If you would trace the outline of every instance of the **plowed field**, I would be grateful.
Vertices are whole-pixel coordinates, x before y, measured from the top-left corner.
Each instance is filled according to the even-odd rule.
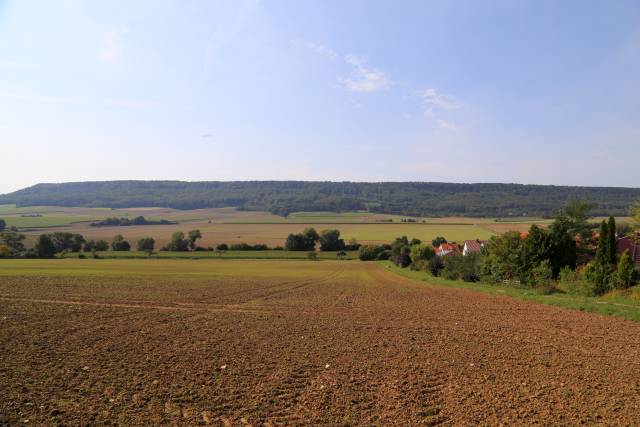
[[[402,278],[373,263],[327,261],[157,260],[0,260],[0,425],[94,425],[98,424],[267,425],[571,424],[636,424],[640,418],[640,324],[464,290],[427,285]]]

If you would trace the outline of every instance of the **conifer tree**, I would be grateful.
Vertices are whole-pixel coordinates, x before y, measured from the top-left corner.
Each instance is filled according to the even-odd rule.
[[[615,218],[612,216],[610,216],[608,226],[608,237],[607,235],[608,241],[607,247],[608,253],[608,262],[612,265],[616,266],[616,254],[617,250],[616,233],[616,227]]]

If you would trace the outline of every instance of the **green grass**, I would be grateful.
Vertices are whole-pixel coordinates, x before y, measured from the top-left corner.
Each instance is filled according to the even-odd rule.
[[[601,297],[582,296],[559,292],[548,295],[543,295],[534,289],[526,287],[517,287],[455,281],[434,277],[425,272],[399,268],[389,261],[381,261],[380,264],[388,270],[413,280],[425,282],[430,284],[452,288],[465,289],[496,295],[502,295],[549,305],[557,306],[570,309],[623,318],[640,322],[640,290],[633,289],[626,294],[613,292]]]
[[[221,253],[201,251],[203,252],[182,252],[160,251],[153,253],[150,257],[147,253],[138,251],[113,251],[97,252],[100,257],[106,259],[146,259],[150,258],[155,259],[257,259],[304,260],[308,259],[308,252],[302,251],[283,251],[268,250],[264,251],[226,251]],[[317,252],[317,256],[319,260],[337,260],[337,252]],[[346,260],[357,259],[357,251],[347,251]],[[67,253],[62,258],[77,258],[81,253]],[[82,253],[89,258],[93,258],[91,253]]]
[[[89,221],[97,220],[93,216],[79,215],[55,214],[49,214],[39,213],[43,216],[35,217],[24,217],[17,215],[2,216],[2,219],[4,219],[9,227],[14,226],[20,228],[43,228],[69,225],[76,222]]]

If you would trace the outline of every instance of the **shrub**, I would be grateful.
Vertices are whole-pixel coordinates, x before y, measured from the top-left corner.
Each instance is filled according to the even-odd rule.
[[[155,245],[155,240],[151,237],[146,237],[139,239],[137,243],[137,250],[146,252],[151,253],[153,252]]]
[[[103,240],[99,240],[95,242],[95,244],[94,249],[97,251],[106,251],[109,249],[109,245],[107,241]]]
[[[216,250],[221,251],[225,251],[229,249],[229,246],[225,243],[221,243],[216,246]]]
[[[439,276],[441,271],[444,267],[444,264],[441,257],[437,256],[435,256],[430,260],[428,265],[428,269],[432,276],[437,277]]]
[[[129,251],[130,249],[130,243],[124,239],[123,235],[118,235],[113,238],[111,245],[113,251]]]
[[[359,248],[358,252],[358,256],[361,261],[371,261],[376,260],[382,251],[383,251],[380,246],[372,245],[364,245]]]

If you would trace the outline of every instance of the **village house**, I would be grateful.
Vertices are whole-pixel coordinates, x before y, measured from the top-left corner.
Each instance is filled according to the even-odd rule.
[[[454,242],[452,243],[443,243],[437,248],[436,248],[435,252],[437,256],[445,256],[452,253],[460,253],[460,247]]]
[[[479,253],[486,244],[487,242],[486,240],[482,240],[477,239],[473,240],[466,240],[464,243],[462,252],[463,256],[465,256],[472,253]]]
[[[640,232],[636,232],[635,236],[627,236],[617,239],[617,247],[616,249],[619,256],[623,254],[627,249],[632,259],[636,264],[640,264]]]

